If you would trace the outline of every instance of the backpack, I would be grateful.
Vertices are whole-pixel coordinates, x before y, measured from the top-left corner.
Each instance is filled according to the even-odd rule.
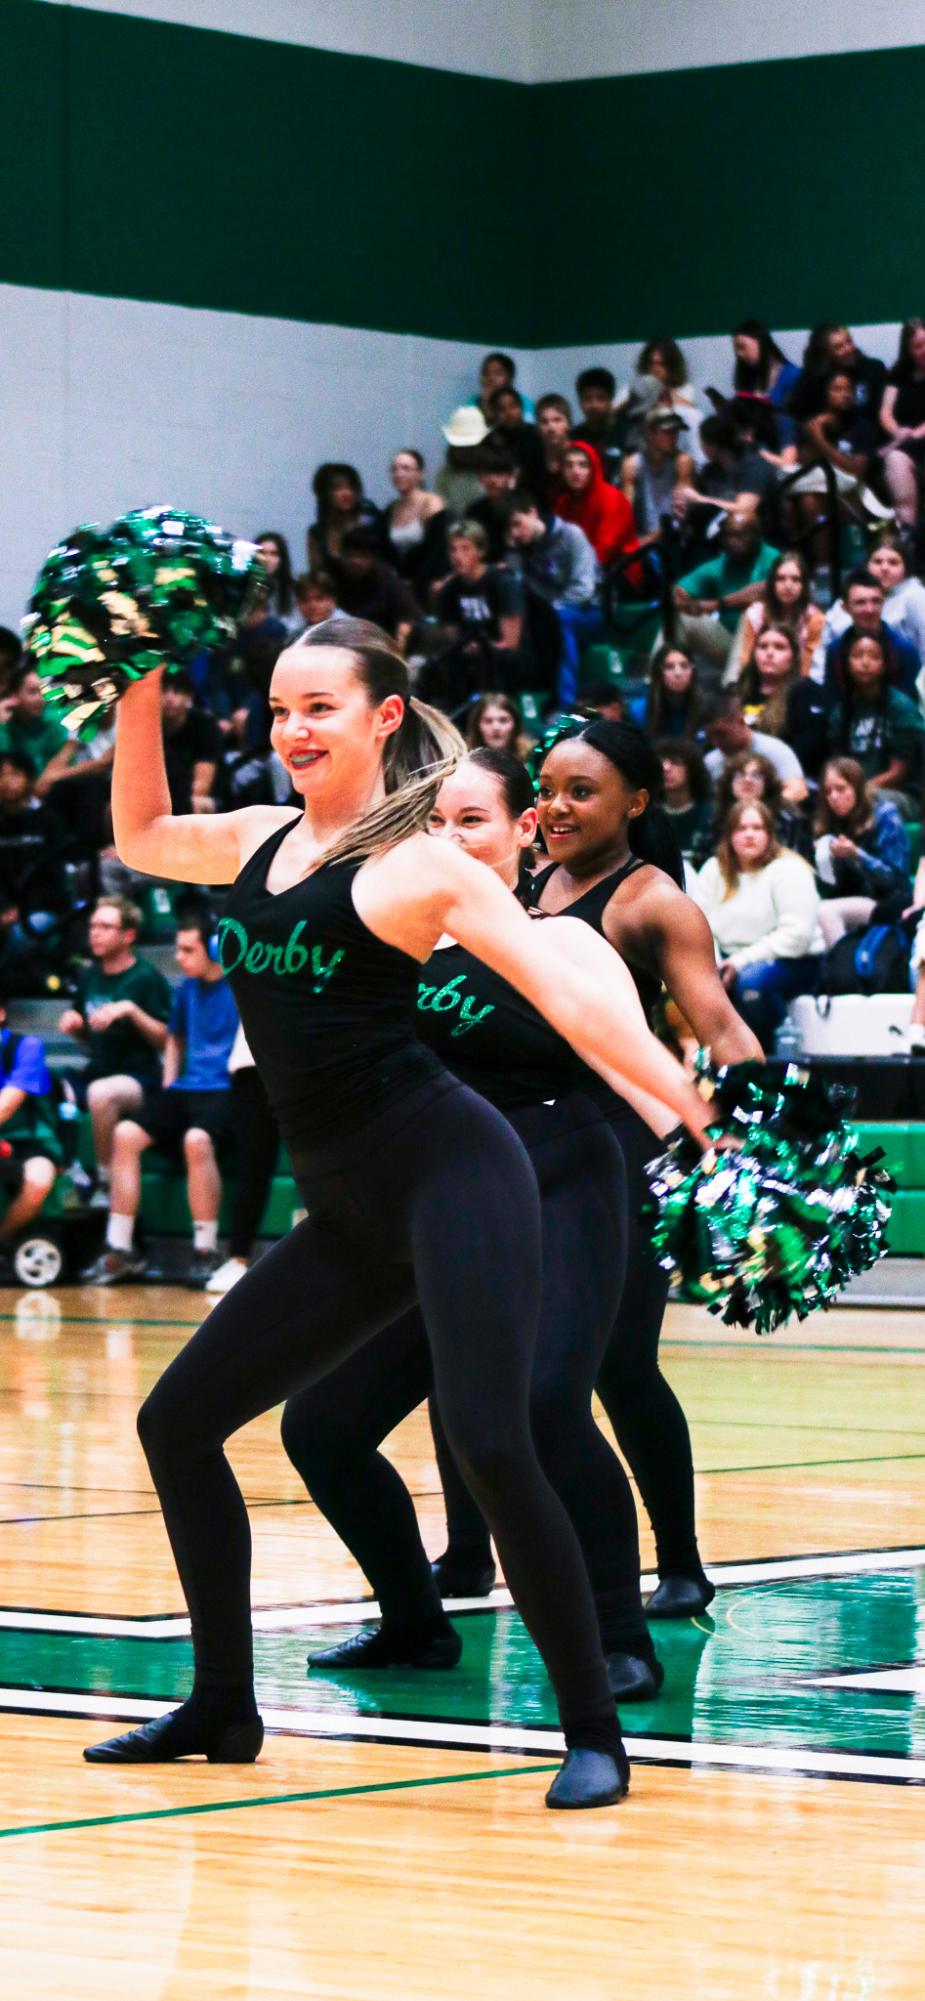
[[[849,933],[819,957],[816,992],[821,995],[905,993],[909,991],[910,942],[904,924],[894,922],[871,925],[860,933]]]

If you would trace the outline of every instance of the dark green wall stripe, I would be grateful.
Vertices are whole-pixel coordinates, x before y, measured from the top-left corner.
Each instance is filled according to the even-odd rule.
[[[839,315],[862,323],[894,320],[925,310],[925,212],[922,200],[921,106],[925,98],[925,47],[542,86],[530,93],[539,136],[533,199],[555,280],[541,289],[539,345],[634,339],[660,331],[694,334],[721,333],[752,313],[786,329]]]
[[[8,281],[456,339],[529,341],[532,334],[529,242],[516,220],[515,187],[523,184],[528,134],[528,92],[513,84],[23,0],[5,0],[0,12],[1,140],[4,198],[0,208],[0,277]]]
[[[925,47],[530,87],[25,0],[4,0],[0,13],[0,280],[394,331],[527,346],[592,345],[666,328],[687,334],[723,332],[748,312],[797,327],[834,312],[864,323],[918,312],[925,236],[918,126],[925,93]]]

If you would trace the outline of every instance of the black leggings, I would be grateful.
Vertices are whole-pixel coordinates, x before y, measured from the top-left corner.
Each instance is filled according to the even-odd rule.
[[[230,1227],[229,1254],[244,1261],[250,1257],[266,1203],[280,1144],[279,1129],[257,1069],[250,1064],[233,1072],[231,1084],[237,1172]]]
[[[530,1431],[528,1393],[539,1306],[541,1244],[539,1193],[527,1153],[505,1120],[477,1096],[446,1077],[315,1157],[292,1161],[309,1218],[271,1249],[219,1303],[156,1385],[139,1413],[139,1431],[161,1506],[191,1618],[197,1687],[237,1687],[251,1680],[250,1535],[245,1503],[222,1448],[230,1435],[259,1414],[324,1376],[419,1300],[426,1320],[436,1388],[454,1453],[495,1537],[513,1596],[551,1676],[567,1736],[613,1731],[615,1711],[599,1639],[593,1599],[572,1524],[539,1464]]]
[[[595,1595],[604,1647],[648,1652],[650,1644],[641,1605],[638,1530],[635,1506],[625,1471],[593,1420],[590,1397],[619,1300],[623,1274],[626,1209],[622,1156],[610,1130],[585,1098],[573,1097],[508,1115],[533,1160],[542,1199],[543,1287],[530,1401],[532,1429],[542,1464],[574,1522]],[[320,1383],[291,1399],[283,1416],[283,1444],[314,1499],[356,1558],[377,1595],[384,1620],[407,1626],[439,1615],[440,1603],[407,1488],[378,1446],[427,1393],[432,1383],[427,1331],[418,1307]],[[452,1470],[483,1539],[486,1527],[445,1446]],[[479,1338],[474,1324],[466,1330],[467,1344]]]
[[[655,1536],[658,1568],[662,1576],[700,1577],[701,1565],[695,1529],[694,1476],[690,1435],[682,1407],[659,1367],[658,1346],[669,1286],[668,1276],[655,1261],[639,1211],[650,1190],[643,1166],[659,1152],[659,1142],[641,1119],[627,1108],[613,1124],[626,1164],[628,1215],[626,1275],[619,1310],[599,1366],[596,1387],[651,1520]],[[446,1503],[450,1547],[476,1555],[489,1553],[486,1526],[455,1464],[433,1401],[431,1415],[438,1462]],[[625,1535],[623,1512],[617,1518],[617,1534]]]

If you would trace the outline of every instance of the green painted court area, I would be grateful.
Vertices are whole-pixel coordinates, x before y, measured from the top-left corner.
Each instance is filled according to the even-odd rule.
[[[925,1576],[921,1569],[880,1571],[719,1588],[710,1619],[662,1626],[655,1637],[667,1671],[664,1691],[657,1702],[625,1709],[625,1724],[634,1736],[911,1758],[925,1755]],[[351,1719],[382,1720],[387,1735],[404,1719],[455,1724],[501,1724],[533,1729],[557,1727],[552,1694],[532,1645],[515,1611],[493,1609],[455,1617],[464,1642],[463,1662],[455,1672],[330,1675],[305,1671],[308,1652],[334,1643],[345,1631],[329,1624],[256,1636],[258,1699],[269,1709],[321,1712],[349,1736]],[[0,1684],[29,1707],[29,1691],[55,1691],[171,1702],[190,1686],[191,1652],[188,1640],[103,1637],[11,1630],[0,1631]],[[818,1686],[825,1677],[861,1677],[878,1674],[878,1686]]]

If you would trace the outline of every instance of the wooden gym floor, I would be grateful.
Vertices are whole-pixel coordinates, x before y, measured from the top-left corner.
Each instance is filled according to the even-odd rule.
[[[230,1453],[252,1509],[261,1707],[273,1727],[258,1766],[107,1771],[82,1765],[80,1749],[120,1720],[154,1715],[183,1692],[190,1662],[178,1586],[133,1424],[138,1402],[203,1311],[195,1294],[155,1287],[0,1296],[0,1492],[4,1551],[0,1619],[0,1948],[4,1993],[58,2001],[303,1997],[350,2001],[824,2001],[922,2001],[925,1978],[925,1312],[841,1311],[765,1340],[727,1335],[698,1310],[671,1308],[663,1359],[693,1423],[703,1551],[720,1587],[710,1618],[658,1629],[667,1685],[659,1702],[623,1712],[636,1748],[632,1796],[621,1808],[576,1817],[545,1814],[541,1798],[558,1748],[548,1688],[509,1601],[459,1611],[464,1659],[456,1675],[306,1678],[305,1651],[360,1620],[363,1580],[299,1489],[270,1416],[235,1439]],[[442,1546],[436,1479],[421,1412],[389,1442],[416,1495],[429,1548]]]

